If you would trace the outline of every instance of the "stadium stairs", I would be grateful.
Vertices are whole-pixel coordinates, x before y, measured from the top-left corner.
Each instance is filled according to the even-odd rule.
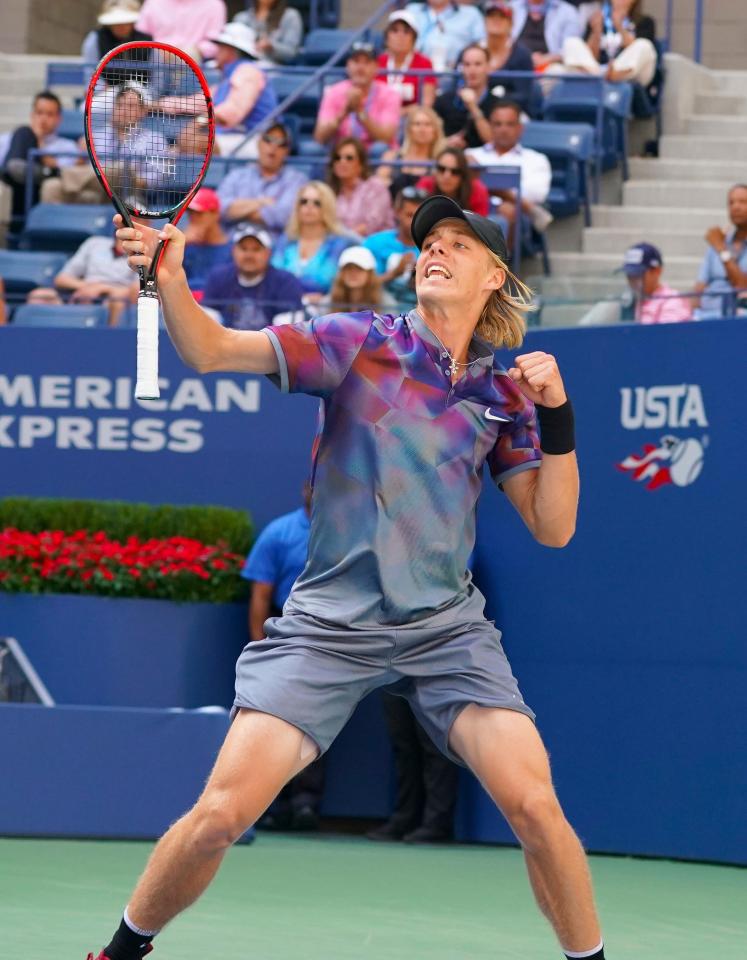
[[[553,242],[553,276],[542,283],[542,294],[547,298],[592,300],[624,290],[624,278],[613,273],[621,264],[625,248],[643,240],[658,245],[664,257],[666,282],[681,291],[692,290],[706,247],[703,234],[713,225],[727,226],[726,198],[729,187],[744,180],[747,166],[747,72],[708,70],[676,54],[666,56],[666,82],[663,109],[663,129],[658,158],[630,157],[630,179],[621,185],[621,204],[599,204],[592,207],[592,225],[582,230],[579,250],[569,250],[570,244]],[[586,308],[561,303],[543,309],[542,325],[573,325]]]

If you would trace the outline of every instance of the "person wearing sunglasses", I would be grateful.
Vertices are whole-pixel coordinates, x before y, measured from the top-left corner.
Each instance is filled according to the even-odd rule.
[[[401,116],[401,103],[399,93],[394,87],[376,80],[376,75],[379,69],[373,44],[364,42],[352,43],[346,62],[347,78],[325,88],[317,116],[314,137],[320,144],[338,146],[343,138],[354,137],[368,147],[377,142],[388,144],[394,143]]]
[[[340,222],[349,230],[359,237],[364,237],[393,225],[393,216],[390,194],[383,180],[370,172],[366,148],[360,140],[350,137],[342,139],[331,154],[327,169],[327,180],[337,198],[337,212]]]
[[[223,213],[222,218],[225,225],[230,226],[247,221],[266,228],[276,240],[283,232],[291,214],[295,198],[299,190],[307,182],[307,176],[299,170],[286,164],[291,145],[290,131],[281,122],[276,122],[259,138],[257,163],[247,164],[233,169],[222,181],[217,190]]]
[[[489,211],[489,192],[470,166],[463,151],[454,147],[447,147],[437,156],[433,173],[419,179],[416,186],[430,195],[439,195],[446,196],[456,201],[462,208],[470,210],[483,216],[487,216]]]
[[[320,181],[312,180],[304,185],[295,198],[293,209],[284,235],[277,244],[272,261],[274,266],[289,271],[299,280],[304,292],[304,301],[309,304],[319,301],[328,291],[336,274],[340,253],[354,242],[338,220],[335,195],[329,186]]]

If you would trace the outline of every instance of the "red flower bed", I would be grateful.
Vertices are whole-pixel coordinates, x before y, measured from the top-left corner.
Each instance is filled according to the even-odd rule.
[[[7,528],[0,532],[0,592],[63,593],[124,597],[144,597],[185,601],[229,602],[246,594],[246,586],[239,575],[245,557],[230,551],[225,544],[207,545],[197,540],[184,537],[142,540],[132,535],[123,542],[108,538],[105,533],[80,530],[70,533],[54,530],[33,533]]]

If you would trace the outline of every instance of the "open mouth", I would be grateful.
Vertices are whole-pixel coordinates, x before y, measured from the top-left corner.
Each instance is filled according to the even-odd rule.
[[[451,273],[443,265],[436,263],[428,265],[425,272],[425,277],[429,278],[433,276],[440,276],[446,279],[451,279],[452,277]]]

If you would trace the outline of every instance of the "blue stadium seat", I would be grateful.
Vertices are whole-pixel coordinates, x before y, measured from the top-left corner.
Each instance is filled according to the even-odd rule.
[[[313,132],[321,96],[321,83],[315,83],[293,103],[285,115],[298,117],[302,132]],[[272,72],[271,81],[280,102],[296,90],[307,79],[309,75]]]
[[[76,142],[84,135],[84,118],[82,110],[65,108],[62,112],[62,120],[57,132],[59,136],[64,137]]]
[[[587,124],[556,123],[532,121],[525,126],[521,144],[545,154],[549,158],[552,169],[552,182],[548,202],[549,208],[555,217],[559,218],[577,213],[583,204],[586,224],[591,224],[590,202],[589,165],[594,153],[594,128]]]
[[[65,254],[59,253],[31,252],[16,250],[0,250],[0,276],[4,282],[6,293],[12,298],[16,295],[25,295],[35,287],[51,285],[56,275],[61,269],[66,260]]]
[[[37,327],[79,328],[84,327],[105,327],[108,322],[108,308],[103,305],[80,305],[76,304],[48,305],[23,304],[15,309],[12,322],[14,326]]]
[[[83,240],[92,235],[107,235],[113,232],[112,218],[114,211],[110,205],[56,204],[36,204],[29,212],[24,229],[20,238],[19,247],[24,250],[34,250],[74,252]]]
[[[318,66],[323,64],[344,45],[348,43],[355,31],[323,28],[310,30],[305,39],[304,45],[300,52],[299,62],[306,65]]]
[[[628,83],[603,83],[601,99],[601,129],[597,128],[600,97],[598,84],[576,78],[563,78],[553,83],[544,100],[543,118],[548,121],[592,124],[595,129],[595,155],[603,170],[613,169],[621,163],[624,179],[628,176],[627,151],[627,120],[631,116],[632,102],[632,85]]]

